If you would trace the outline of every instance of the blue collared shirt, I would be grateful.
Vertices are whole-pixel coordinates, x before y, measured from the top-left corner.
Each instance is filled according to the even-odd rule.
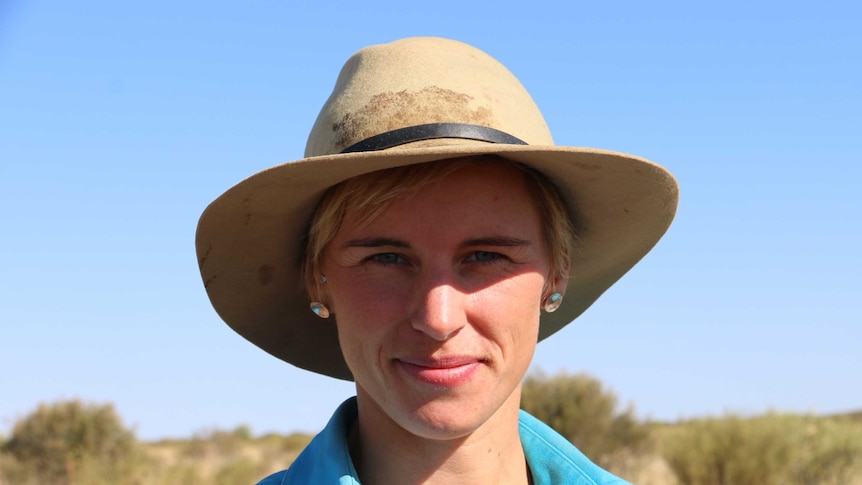
[[[624,485],[628,483],[595,465],[568,441],[549,427],[524,411],[520,411],[519,426],[520,438],[535,485]],[[357,406],[355,397],[344,402],[336,411],[323,431],[314,438],[288,469],[274,474],[260,481],[258,485],[336,484],[341,485],[359,485],[360,481],[349,454],[347,442],[348,431],[357,417]]]

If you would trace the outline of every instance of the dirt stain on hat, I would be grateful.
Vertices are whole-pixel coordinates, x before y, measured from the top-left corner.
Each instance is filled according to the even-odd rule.
[[[490,109],[486,107],[471,108],[470,104],[474,97],[434,86],[430,86],[416,92],[400,91],[375,94],[366,105],[360,109],[346,114],[331,127],[336,134],[336,145],[339,150],[372,136],[400,128],[430,123],[452,122],[473,124],[485,126],[493,126],[493,116]]]

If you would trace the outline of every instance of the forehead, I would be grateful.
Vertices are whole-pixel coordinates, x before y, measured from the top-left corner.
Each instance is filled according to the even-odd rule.
[[[514,163],[485,159],[466,162],[442,162],[435,166],[401,169],[371,177],[353,191],[354,204],[348,203],[345,209],[342,230],[355,230],[367,227],[379,228],[399,223],[411,226],[430,227],[438,231],[458,227],[462,229],[471,225],[488,230],[511,232],[539,229],[539,213],[536,202],[528,187],[524,173]]]

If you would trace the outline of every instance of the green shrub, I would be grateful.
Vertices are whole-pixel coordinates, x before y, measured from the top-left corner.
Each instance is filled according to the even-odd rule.
[[[672,429],[663,444],[663,452],[669,464],[682,482],[691,485],[758,484],[766,485],[786,483],[785,471],[792,462],[795,437],[790,437],[796,430],[791,416],[771,416],[747,419],[736,416],[696,420],[680,423]]]
[[[759,484],[845,484],[858,475],[862,456],[862,426],[817,417],[769,413],[762,416],[747,418],[734,415],[683,422],[665,430],[661,446],[663,454],[681,482],[692,485]]]
[[[300,451],[306,447],[310,442],[313,436],[303,433],[292,433],[282,438],[282,448],[286,451]]]
[[[642,451],[649,443],[647,429],[634,418],[632,407],[622,411],[617,411],[617,396],[610,390],[605,388],[599,380],[585,374],[569,374],[563,373],[550,377],[537,373],[527,377],[523,383],[521,405],[523,409],[548,425],[570,441],[586,455],[604,466],[609,466],[616,456],[634,454]]]
[[[862,483],[862,422],[838,418],[811,418],[806,421],[804,441],[800,449],[800,458],[791,471],[794,481],[801,484],[844,485],[851,483]]]
[[[236,427],[232,432],[235,437],[241,441],[247,442],[253,439],[253,434],[252,429],[249,425],[245,424],[241,424]]]
[[[15,423],[10,438],[2,445],[2,452],[8,456],[4,469],[8,479],[14,483],[42,482],[61,483],[108,483],[122,478],[126,483],[134,483],[130,480],[141,457],[134,433],[124,427],[112,405],[85,404],[78,400],[48,404],[41,404],[34,412]]]

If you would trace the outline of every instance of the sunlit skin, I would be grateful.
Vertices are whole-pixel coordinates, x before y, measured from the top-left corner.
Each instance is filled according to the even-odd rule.
[[[488,161],[458,170],[408,198],[398,199],[369,225],[357,228],[348,212],[345,224],[324,251],[322,268],[327,279],[321,297],[333,312],[344,357],[356,380],[359,416],[352,455],[364,483],[380,483],[398,477],[398,483],[423,483],[459,479],[459,483],[525,483],[527,474],[517,428],[521,381],[531,362],[537,341],[541,301],[550,265],[537,209],[518,170]]]

